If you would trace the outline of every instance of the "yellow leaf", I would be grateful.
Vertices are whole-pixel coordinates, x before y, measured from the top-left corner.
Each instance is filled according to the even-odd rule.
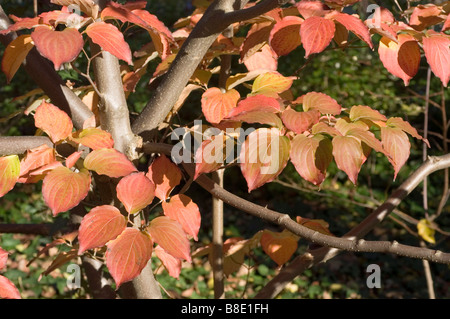
[[[431,226],[431,222],[425,219],[421,219],[417,225],[418,233],[424,240],[430,243],[435,244],[435,230],[430,227]]]
[[[8,83],[9,83],[30,51],[34,46],[30,35],[21,35],[14,40],[9,44],[5,50],[3,58],[1,67],[7,78]]]

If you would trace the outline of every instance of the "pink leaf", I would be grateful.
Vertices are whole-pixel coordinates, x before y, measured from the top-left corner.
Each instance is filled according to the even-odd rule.
[[[21,299],[20,293],[16,286],[7,278],[3,276],[0,275],[0,299]]]
[[[342,108],[334,99],[327,95],[322,93],[314,92],[310,92],[302,96],[303,106],[304,111],[315,110],[321,111],[319,113],[326,114],[337,115],[341,113]]]
[[[320,17],[314,16],[306,19],[302,24],[300,29],[300,33],[304,49],[305,49],[305,58],[308,58],[311,54],[318,53],[322,52],[330,43],[333,38],[335,31],[335,25],[333,21]]]
[[[179,195],[172,196],[168,202],[164,201],[162,204],[163,211],[166,216],[179,222],[182,226],[185,233],[193,237],[197,242],[201,221],[201,217],[199,209],[197,205],[193,202],[191,198],[183,194],[177,194]]]
[[[332,139],[333,151],[333,155],[338,168],[346,173],[353,184],[357,185],[357,178],[362,165],[365,159],[362,148],[361,143],[356,139],[352,137],[342,136],[337,136]]]
[[[447,87],[450,77],[450,39],[448,35],[442,34],[438,34],[436,35],[431,35],[428,37],[423,37],[423,47],[427,61],[431,69],[436,76],[440,78],[444,86]]]
[[[0,271],[2,270],[6,267],[6,263],[8,258],[8,252],[7,252],[0,247]]]
[[[411,145],[409,141],[408,137],[405,132],[398,128],[385,127],[381,127],[381,140],[384,148],[390,157],[389,159],[394,168],[395,173],[394,176],[394,181],[396,178],[398,173],[409,157]]]
[[[168,272],[170,276],[178,279],[181,273],[182,263],[181,259],[177,258],[174,257],[165,251],[162,247],[158,246],[156,246],[155,250],[154,250],[156,255],[161,261]]]
[[[83,169],[78,173],[72,171],[66,167],[63,166],[56,168],[49,172],[44,179],[42,188],[42,192],[45,202],[51,209],[54,217],[61,212],[65,212],[78,205],[87,195],[90,187],[91,179],[89,172]]]
[[[247,182],[249,192],[273,180],[279,175],[286,165],[289,157],[290,146],[290,142],[288,138],[280,135],[280,131],[275,128],[269,129],[265,128],[261,128],[250,133],[242,146],[241,152],[239,157],[241,170],[243,175]]]
[[[168,217],[164,216],[160,216],[152,220],[149,225],[148,230],[153,240],[165,250],[169,254],[176,258],[183,259],[191,262],[190,250],[190,246],[189,241],[180,223]]]
[[[65,165],[69,169],[73,167],[80,158],[83,152],[82,151],[78,151],[73,153],[69,156],[66,158]]]
[[[207,121],[213,124],[220,123],[229,113],[232,109],[236,107],[237,103],[240,98],[239,92],[233,89],[223,93],[220,89],[216,87],[212,87],[205,91],[202,96],[201,102],[203,114],[204,114]]]
[[[326,171],[333,158],[332,153],[332,145],[329,139],[321,135],[317,135],[313,137],[309,138],[304,135],[300,134],[293,139],[291,143],[290,158],[300,176],[315,185],[320,185],[325,179],[326,175]]]
[[[278,67],[278,63],[276,54],[270,46],[266,44],[260,50],[244,60],[244,63],[248,71],[260,70],[261,69],[276,71]]]
[[[231,118],[244,113],[248,113],[257,111],[262,112],[267,112],[276,113],[280,111],[280,106],[279,102],[275,98],[262,95],[253,95],[255,96],[250,96],[242,100],[238,103],[237,107],[232,109],[226,118]]]
[[[117,192],[117,196],[120,201],[124,204],[125,208],[129,214],[134,214],[141,210],[150,204],[153,200],[155,196],[155,185],[146,177],[144,172],[137,173],[133,173],[121,179],[116,188]]]
[[[61,141],[68,137],[72,132],[73,124],[69,116],[63,111],[54,105],[50,103],[43,101],[39,107],[36,110],[34,117],[36,127],[39,128],[49,135],[49,136],[54,143]]]
[[[94,207],[88,214],[86,214],[83,218],[80,225],[78,237],[80,243],[78,253],[80,255],[87,250],[95,248],[102,247],[111,240],[115,239],[119,235],[125,230],[127,224],[127,220],[116,207],[108,205]]]
[[[123,60],[129,64],[129,66],[133,64],[131,51],[129,45],[124,39],[123,34],[113,25],[108,23],[102,22],[95,22],[89,25],[86,29],[87,35],[91,38],[93,42],[99,45],[103,50],[107,51],[119,59]]]
[[[114,149],[99,149],[95,150],[88,154],[84,161],[84,165],[88,170],[92,170],[96,172],[101,175],[106,175],[114,178],[126,176],[138,170],[135,167],[128,159],[125,155]]]
[[[338,22],[344,26],[348,30],[354,33],[355,35],[368,44],[371,49],[373,49],[373,44],[371,40],[370,33],[366,25],[358,18],[352,15],[351,15],[334,11],[326,18],[330,18]]]
[[[196,166],[195,171],[194,180],[198,178],[202,174],[211,172],[216,170],[223,166],[225,162],[228,155],[226,151],[230,152],[230,148],[234,150],[234,141],[226,135],[222,134],[220,135],[212,136],[211,139],[203,141],[200,147],[196,150],[195,157],[195,162]]]
[[[305,112],[299,112],[289,107],[282,112],[281,118],[285,126],[292,131],[298,134],[301,134],[307,130],[308,130],[315,124],[319,122],[320,116],[320,112],[317,110],[312,110]]]
[[[45,26],[39,26],[30,34],[36,47],[40,54],[53,62],[56,70],[59,70],[62,64],[73,61],[79,55],[84,44],[83,37],[76,28],[66,28],[62,31],[56,31],[49,27]]]
[[[303,1],[296,3],[297,9],[304,19],[306,19],[313,16],[324,16],[330,10],[326,5],[319,1],[307,1],[303,0]]]
[[[107,244],[107,251],[105,255],[107,267],[113,278],[116,284],[116,290],[124,283],[130,281],[139,275],[146,266],[151,257],[153,248],[153,243],[151,239],[147,234],[140,231],[138,229],[127,227],[118,237]]]
[[[155,196],[162,200],[166,200],[170,195],[171,192],[181,181],[182,176],[180,168],[175,164],[163,154],[155,159],[148,169],[147,177],[154,183],[156,187],[155,192]]]

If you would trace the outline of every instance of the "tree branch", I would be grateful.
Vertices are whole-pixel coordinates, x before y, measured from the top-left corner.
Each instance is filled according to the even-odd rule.
[[[217,37],[232,23],[257,16],[273,9],[287,1],[269,0],[262,1],[250,8],[243,9],[249,0],[215,0],[208,8],[189,36],[183,44],[180,50],[168,71],[164,76],[158,88],[132,126],[133,131],[137,134],[144,136],[145,140],[151,140],[154,136],[159,125],[166,117],[178,99],[181,93],[204,56]]]
[[[87,124],[94,120],[94,115],[90,110],[72,90],[67,87],[50,62],[41,56],[34,47],[29,53],[24,62],[25,69],[28,74],[43,91],[47,94],[54,104],[69,114],[76,128],[81,130]],[[7,29],[10,24],[9,20],[0,4],[0,30]],[[0,42],[6,46],[17,36],[14,32],[7,35],[0,35]]]
[[[26,152],[27,150],[35,148],[45,144],[52,148],[55,146],[48,137],[42,136],[9,136],[5,137],[0,137],[0,156],[9,155],[13,155],[22,154]]]

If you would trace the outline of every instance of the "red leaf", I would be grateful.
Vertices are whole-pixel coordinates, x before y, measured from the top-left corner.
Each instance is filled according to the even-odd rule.
[[[358,18],[352,15],[335,11],[334,11],[326,18],[330,18],[335,20],[341,24],[348,30],[354,33],[355,35],[368,44],[371,49],[373,49],[373,44],[371,40],[370,33],[366,25]]]
[[[13,15],[9,15],[15,22],[14,24],[10,25],[7,29],[3,30],[0,31],[0,35],[8,34],[8,33],[17,31],[25,29],[31,29],[36,26],[39,25],[40,21],[40,17],[28,18],[19,18]]]
[[[199,148],[196,151],[195,156],[195,160],[196,166],[195,171],[194,180],[198,178],[201,174],[210,172],[214,171],[223,166],[229,154],[227,152],[234,151],[234,140],[227,135],[222,134],[220,135],[212,136],[211,139],[203,141]]]
[[[306,19],[302,24],[300,29],[300,33],[304,49],[305,49],[305,58],[308,58],[311,54],[318,53],[322,52],[330,43],[333,38],[335,30],[335,25],[333,21],[320,17],[314,16]]]
[[[176,258],[183,259],[191,262],[190,250],[190,246],[189,241],[180,223],[168,217],[164,216],[160,216],[152,220],[149,225],[148,230],[153,240],[165,250],[169,254]]]
[[[229,118],[229,120],[243,122],[252,123],[267,124],[271,126],[276,127],[280,129],[283,127],[283,123],[278,115],[271,112],[257,111],[253,112],[244,112],[235,116]]]
[[[105,255],[107,267],[113,278],[116,284],[116,289],[120,287],[124,282],[132,281],[131,280],[138,276],[150,260],[153,248],[153,243],[150,237],[137,229],[128,227],[115,239],[111,241],[107,244],[107,251]]]
[[[0,271],[2,270],[6,267],[6,263],[8,258],[8,252],[7,252],[0,247]]]
[[[223,93],[220,89],[216,87],[212,87],[205,91],[202,96],[201,102],[203,114],[204,114],[207,121],[213,124],[220,123],[229,113],[232,109],[236,107],[237,103],[240,98],[239,92],[233,89]]]
[[[447,87],[450,77],[450,40],[449,36],[441,33],[442,34],[431,35],[428,37],[423,37],[422,41],[426,59],[431,69],[436,76],[440,78],[444,86]]]
[[[327,95],[322,93],[314,92],[310,92],[302,96],[302,100],[303,106],[304,111],[314,110],[318,110],[323,114],[329,114],[336,115],[340,114],[342,109],[340,105],[334,99]]]
[[[178,194],[171,197],[169,202],[163,201],[162,206],[164,213],[166,216],[179,222],[182,226],[185,233],[193,237],[197,242],[201,221],[201,217],[199,209],[196,203],[193,202],[191,198],[183,194]]]
[[[146,177],[144,172],[137,173],[133,173],[121,179],[116,188],[117,192],[117,196],[120,201],[124,204],[125,208],[129,214],[134,214],[141,210],[150,204],[153,200],[155,196],[155,185]]]
[[[7,82],[9,83],[30,51],[34,46],[31,39],[30,35],[21,35],[14,39],[6,48],[2,60],[1,69],[5,74],[7,78]]]
[[[88,170],[92,170],[96,172],[101,175],[106,175],[114,178],[126,176],[138,170],[135,167],[128,159],[125,155],[114,149],[99,149],[95,150],[88,154],[84,161],[84,165]]]
[[[71,140],[79,144],[81,144],[95,150],[103,148],[113,148],[114,142],[110,133],[101,129],[97,128],[87,128],[76,132],[71,136]]]
[[[20,167],[20,176],[25,179],[31,172],[39,168],[54,162],[56,161],[55,149],[48,146],[48,145],[44,144],[38,147],[27,151],[25,157],[21,160]]]
[[[95,248],[102,247],[110,241],[114,239],[122,233],[125,229],[127,224],[127,220],[116,207],[108,205],[94,207],[88,214],[86,214],[83,218],[80,225],[78,237],[80,243],[78,253],[80,255],[87,250]]]
[[[290,155],[291,161],[299,174],[306,180],[316,185],[320,185],[325,179],[326,175],[326,171],[333,158],[332,153],[332,145],[329,139],[319,134],[310,138],[309,138],[301,134],[295,137],[291,142],[291,148]]]
[[[332,139],[333,150],[333,154],[336,163],[339,169],[345,172],[348,176],[352,183],[356,185],[359,172],[363,163],[365,159],[362,148],[361,143],[356,139],[352,137],[342,136],[337,136]]]
[[[420,63],[420,49],[417,43],[412,36],[405,34],[400,34],[398,37],[398,43],[383,36],[380,42],[378,52],[381,60],[385,68],[392,74],[400,78],[404,81],[405,86],[408,86],[410,80],[414,77],[418,70]]]
[[[163,154],[155,159],[148,169],[147,177],[154,183],[156,187],[155,192],[155,196],[162,200],[166,200],[170,195],[171,191],[181,182],[182,175],[179,167]]]
[[[66,167],[62,166],[52,170],[52,171],[47,174],[43,181],[42,192],[45,202],[52,210],[53,216],[57,215],[61,212],[65,212],[78,205],[87,195],[90,187],[91,179],[89,172],[83,169],[78,173],[72,171]]]
[[[65,161],[65,166],[70,169],[71,168],[73,167],[80,158],[83,152],[81,151],[80,151],[72,153],[70,156],[68,156]]]
[[[319,1],[306,1],[304,0],[295,4],[299,12],[302,16],[305,20],[306,19],[312,16],[324,16],[330,10],[326,5]]]
[[[70,62],[77,58],[84,44],[83,37],[76,28],[66,28],[62,31],[56,31],[46,26],[39,26],[31,33],[31,37],[36,47],[40,54],[54,63],[55,70],[59,70],[62,64]]]
[[[108,23],[102,22],[95,22],[89,25],[86,29],[87,35],[91,38],[93,42],[99,45],[103,50],[107,51],[119,59],[123,60],[129,64],[129,65],[133,65],[131,50],[128,44],[124,39],[123,34],[113,25]]]
[[[3,276],[0,275],[0,299],[21,299],[20,293],[16,286],[7,278]]]
[[[389,160],[393,166],[395,171],[394,180],[396,179],[398,173],[409,157],[411,146],[408,137],[404,131],[398,128],[385,127],[381,127],[381,139],[383,147],[390,156]]]
[[[176,258],[169,254],[162,248],[158,246],[154,250],[156,255],[161,261],[168,272],[170,276],[178,279],[181,273],[182,263],[180,259]]]
[[[231,118],[244,113],[257,112],[255,111],[263,112],[267,112],[276,113],[280,111],[280,106],[279,102],[275,98],[262,95],[253,95],[255,96],[250,96],[242,100],[238,103],[237,107],[232,109],[226,118]]]
[[[274,51],[278,56],[283,56],[288,54],[298,47],[301,43],[300,31],[300,27],[304,20],[302,18],[295,16],[288,16],[283,18],[275,24],[270,34],[269,39],[269,44]]]
[[[280,131],[275,128],[270,129],[266,128],[261,128],[254,131],[248,135],[242,147],[241,152],[239,157],[241,170],[243,175],[247,182],[249,192],[273,180],[279,175],[286,165],[289,157],[290,146],[290,142],[288,138],[280,135]]]
[[[43,101],[41,105],[37,108],[34,116],[35,126],[39,128],[49,135],[50,139],[55,143],[65,139],[72,133],[73,124],[69,116],[63,111],[54,105],[50,103]]]
[[[285,126],[292,131],[298,134],[301,134],[307,130],[308,130],[315,124],[319,122],[320,116],[320,112],[317,110],[312,110],[305,112],[298,112],[293,109],[289,107],[282,112],[281,118]]]
[[[244,63],[248,71],[260,70],[262,69],[267,70],[276,71],[278,67],[278,63],[276,54],[269,45],[265,44],[261,49],[261,50],[255,53],[249,57],[245,59]]]
[[[0,157],[0,197],[2,197],[10,191],[15,185],[19,178],[20,174],[20,163],[19,159],[17,155],[9,155],[11,156]]]
[[[268,230],[264,230],[261,236],[260,241],[262,247],[265,253],[280,266],[286,263],[290,259],[297,249],[298,245],[298,238],[290,232],[285,231],[276,233]]]

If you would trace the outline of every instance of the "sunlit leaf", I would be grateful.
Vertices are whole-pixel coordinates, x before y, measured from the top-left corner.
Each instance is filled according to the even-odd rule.
[[[427,37],[423,37],[423,47],[425,54],[426,59],[430,67],[433,72],[441,81],[444,86],[447,87],[450,77],[450,36],[442,34],[432,35]]]
[[[133,173],[129,175],[122,178],[116,187],[118,199],[124,204],[125,208],[129,214],[134,214],[141,210],[150,204],[153,200],[155,196],[155,185],[146,177],[144,172],[139,172],[137,173]]]
[[[411,145],[409,141],[408,137],[404,131],[399,128],[381,127],[381,140],[384,148],[390,157],[390,161],[394,168],[395,173],[394,180],[395,180],[398,173],[409,157]]]
[[[289,89],[292,85],[294,77],[286,77],[277,72],[269,72],[259,75],[254,81],[252,87],[252,94],[258,94],[269,95],[273,93],[281,93]]]
[[[162,200],[166,200],[170,195],[171,192],[181,181],[182,176],[180,168],[175,164],[166,156],[162,154],[153,161],[148,170],[147,177],[154,183],[156,187],[155,192],[155,196]]]
[[[342,109],[340,105],[334,99],[327,95],[323,93],[315,92],[310,92],[302,96],[303,107],[304,111],[315,110],[319,110],[323,114],[329,114],[336,115],[340,114]]]
[[[367,119],[373,121],[386,121],[387,119],[384,115],[368,106],[360,105],[356,105],[356,106],[351,107],[349,116],[351,121],[357,121],[361,119]]]
[[[116,207],[108,205],[94,207],[88,214],[86,214],[83,218],[80,225],[78,237],[80,243],[78,253],[81,255],[84,251],[95,248],[102,247],[111,240],[115,239],[119,235],[125,230],[127,224],[127,220]]]
[[[4,250],[0,247],[0,271],[1,271],[6,267],[6,263],[8,258],[8,252]]]
[[[194,180],[198,178],[202,174],[211,172],[216,170],[224,165],[230,152],[234,151],[234,141],[227,135],[222,134],[220,135],[212,136],[211,139],[205,140],[196,151],[195,156],[195,162],[196,166],[195,171]]]
[[[337,136],[332,139],[333,151],[333,156],[338,167],[338,168],[346,173],[353,184],[357,185],[357,178],[360,170],[365,158],[361,144],[358,140],[352,137],[342,136]]]
[[[116,289],[120,287],[123,283],[130,281],[139,275],[146,266],[151,257],[153,248],[153,242],[149,236],[135,228],[127,227],[118,237],[107,244],[107,250],[105,255],[107,267],[113,278],[116,284]]]
[[[20,293],[16,286],[7,278],[3,276],[0,275],[0,299],[21,299]]]
[[[264,230],[260,240],[262,248],[266,254],[280,266],[286,263],[290,259],[297,249],[298,243],[298,237],[287,231],[279,232],[273,232],[268,230]]]
[[[46,26],[37,26],[31,34],[31,37],[37,49],[41,55],[53,62],[55,69],[59,70],[62,64],[70,62],[76,59],[84,45],[84,41],[82,36],[76,28],[66,28],[60,32]]]
[[[154,250],[156,255],[161,261],[171,277],[178,279],[181,273],[182,264],[182,260],[174,257],[165,251],[162,247],[158,246],[156,246]]]
[[[227,118],[231,118],[244,113],[257,112],[255,111],[276,113],[280,111],[280,106],[279,102],[275,98],[262,95],[253,95],[255,96],[250,96],[240,101],[235,109],[234,107],[228,114]]]
[[[72,133],[73,124],[69,116],[63,111],[54,105],[43,100],[42,102],[35,112],[34,119],[36,128],[39,128],[49,135],[50,139],[55,143],[65,139]]]
[[[240,98],[239,92],[233,89],[223,92],[217,87],[212,87],[205,91],[202,96],[201,103],[202,107],[202,111],[207,121],[214,124],[220,123],[229,113],[232,109],[236,107],[237,103]]]
[[[11,155],[9,156],[0,157],[0,197],[2,197],[12,189],[15,185],[19,178],[20,174],[20,163],[19,159],[17,155]]]
[[[168,217],[164,216],[160,216],[152,220],[149,225],[148,230],[154,242],[161,246],[165,251],[171,255],[176,258],[187,260],[189,262],[191,261],[189,240],[180,223]]]
[[[298,47],[301,43],[300,28],[304,20],[302,18],[295,16],[288,16],[283,18],[275,24],[270,33],[269,40],[269,44],[274,51],[278,56],[283,56],[288,54]]]
[[[333,21],[317,16],[313,16],[306,19],[302,24],[300,29],[300,33],[303,46],[305,50],[305,58],[308,58],[311,54],[318,53],[322,52],[330,43],[333,38],[335,31],[335,25]]]
[[[201,218],[200,211],[196,203],[194,203],[192,199],[186,195],[182,194],[178,194],[171,197],[168,202],[164,201],[162,204],[163,211],[166,216],[179,222],[182,226],[185,233],[191,236],[196,240],[198,240],[198,234],[200,227],[201,222]]]
[[[106,175],[115,178],[129,175],[137,170],[133,164],[128,159],[125,155],[114,149],[99,149],[93,151],[87,155],[84,161],[84,165],[86,169],[94,171],[101,175]]]
[[[79,144],[81,144],[95,150],[103,148],[113,148],[114,142],[110,133],[103,130],[99,128],[87,128],[76,132],[71,135],[71,140]]]
[[[51,209],[54,217],[61,212],[65,212],[78,205],[87,195],[90,187],[91,179],[89,172],[84,169],[77,173],[72,171],[66,167],[63,166],[56,168],[49,172],[44,179],[42,188],[42,192],[45,202]]]
[[[3,55],[1,67],[7,78],[7,82],[9,83],[30,51],[34,46],[30,35],[20,35],[9,44],[6,48]]]
[[[282,112],[281,118],[285,126],[289,129],[298,134],[301,134],[307,130],[308,130],[315,124],[319,122],[320,114],[319,110],[312,110],[305,112],[299,112],[289,107]]]
[[[435,235],[435,230],[430,226],[432,226],[431,222],[426,219],[422,219],[418,222],[417,227],[419,236],[426,241],[432,244],[436,244]]]

